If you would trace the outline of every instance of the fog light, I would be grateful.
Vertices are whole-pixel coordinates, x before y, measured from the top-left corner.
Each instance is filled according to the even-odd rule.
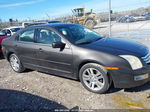
[[[145,75],[134,76],[134,80],[137,81],[147,79],[149,76],[149,74],[143,74]]]

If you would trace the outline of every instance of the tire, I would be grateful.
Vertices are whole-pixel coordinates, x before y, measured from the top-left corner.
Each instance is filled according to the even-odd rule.
[[[16,54],[11,54],[9,57],[9,62],[11,67],[14,71],[18,73],[22,73],[25,69],[22,64],[20,60]]]
[[[85,26],[90,29],[94,28],[95,24],[95,21],[92,19],[88,19],[87,21],[86,19]]]
[[[87,63],[89,64],[85,64],[80,70],[79,75],[80,81],[85,88],[89,91],[95,93],[101,94],[106,92],[109,88],[111,84],[110,85],[109,77],[107,75],[107,70],[102,67],[101,65],[93,63]]]

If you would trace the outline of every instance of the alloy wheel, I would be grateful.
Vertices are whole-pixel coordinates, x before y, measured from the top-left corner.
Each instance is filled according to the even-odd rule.
[[[19,71],[20,66],[19,61],[17,58],[18,57],[15,57],[14,55],[10,57],[10,63],[12,67],[14,70],[15,71]]]
[[[103,77],[102,73],[98,70],[94,68],[89,68],[85,69],[82,76],[83,80],[83,81],[88,88],[94,91],[98,91],[102,89],[104,87],[105,83],[104,77]]]

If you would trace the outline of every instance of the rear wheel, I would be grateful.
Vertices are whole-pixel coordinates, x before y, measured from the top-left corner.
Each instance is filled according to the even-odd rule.
[[[109,79],[107,75],[107,71],[101,66],[97,64],[93,63],[90,63],[85,65],[80,69],[79,78],[80,76],[80,80],[83,86],[88,90],[95,93],[100,93],[98,94],[104,93],[109,89],[110,85]]]
[[[24,71],[25,69],[22,64],[20,60],[16,54],[11,54],[9,57],[9,61],[12,68],[15,72],[20,73]]]

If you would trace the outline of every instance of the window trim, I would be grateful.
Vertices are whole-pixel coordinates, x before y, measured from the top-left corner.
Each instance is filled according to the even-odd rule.
[[[43,27],[36,26],[38,27],[33,27],[29,28],[29,27],[22,29],[18,32],[15,34],[14,35],[15,38],[13,38],[14,40],[20,43],[20,42],[23,43],[27,43],[25,44],[30,43],[38,45],[47,46],[52,47],[52,45],[44,44],[35,42],[37,41],[38,33],[38,29],[45,28],[43,29],[48,29],[53,31],[59,36],[60,36],[62,42],[64,42],[66,44],[65,49],[70,49],[71,47],[71,43],[62,35],[55,29],[51,27],[47,27],[41,26]],[[21,34],[23,32],[27,30],[29,30],[30,29],[34,29],[35,30],[34,35],[34,42],[29,42],[21,41],[17,40],[17,36]]]

